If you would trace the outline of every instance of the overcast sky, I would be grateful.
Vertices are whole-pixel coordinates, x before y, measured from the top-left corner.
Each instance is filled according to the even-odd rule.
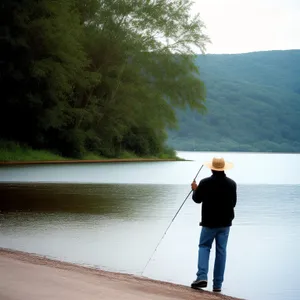
[[[207,32],[213,43],[207,47],[207,53],[239,53],[268,50],[296,49],[300,49],[300,0],[194,0],[195,4],[195,11],[199,12],[202,20],[206,23]]]

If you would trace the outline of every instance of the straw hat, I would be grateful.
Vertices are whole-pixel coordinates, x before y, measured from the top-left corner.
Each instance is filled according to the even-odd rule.
[[[204,165],[212,170],[219,171],[223,171],[227,170],[232,169],[234,165],[230,162],[227,162],[223,159],[225,158],[218,158],[214,157],[211,162],[205,162]]]

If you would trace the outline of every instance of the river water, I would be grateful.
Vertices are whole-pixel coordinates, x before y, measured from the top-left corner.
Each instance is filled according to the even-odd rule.
[[[194,161],[176,162],[155,162],[55,165],[0,167],[0,211],[0,246],[45,255],[49,257],[103,269],[141,275],[147,262],[173,217],[190,190],[190,184],[202,163],[220,154],[214,153],[188,152],[179,152],[178,155]],[[228,254],[223,293],[247,299],[260,300],[293,300],[300,299],[300,288],[298,274],[300,267],[300,176],[298,170],[300,163],[300,154],[290,154],[223,153],[224,158],[235,163],[235,168],[226,173],[238,183],[238,200],[235,219],[230,234],[228,245]],[[142,276],[188,285],[195,279],[197,260],[197,250],[200,231],[199,223],[201,207],[193,202],[190,196],[158,248]],[[213,247],[211,254],[208,290],[211,289],[213,260],[215,252]],[[210,170],[203,168],[197,180],[210,175]]]

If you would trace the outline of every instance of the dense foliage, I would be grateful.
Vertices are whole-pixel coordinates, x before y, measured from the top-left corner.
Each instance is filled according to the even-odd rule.
[[[208,38],[203,32],[203,24],[198,15],[190,17],[192,4],[191,0],[89,0],[85,1],[75,0],[2,0],[0,8],[0,17],[4,25],[1,38],[1,49],[4,58],[1,62],[1,72],[0,79],[1,89],[0,138],[26,144],[35,149],[49,149],[61,155],[81,158],[87,151],[110,157],[117,156],[123,151],[133,152],[138,155],[159,155],[166,152],[166,129],[176,127],[176,115],[174,109],[188,108],[202,112],[205,95],[204,83],[199,79],[199,72],[192,49],[204,52]]]
[[[224,55],[213,55],[199,56],[197,62],[201,72],[201,76],[207,88],[207,113],[202,115],[188,109],[184,112],[177,111],[180,131],[170,131],[168,144],[179,150],[232,151],[293,152],[300,152],[300,50],[291,50],[289,51],[273,51],[244,54]]]

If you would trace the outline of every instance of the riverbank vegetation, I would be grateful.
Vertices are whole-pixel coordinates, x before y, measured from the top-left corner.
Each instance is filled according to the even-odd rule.
[[[175,157],[175,152],[166,146],[167,130],[177,127],[176,109],[188,108],[200,112],[204,112],[205,90],[204,84],[200,79],[194,51],[205,53],[205,46],[209,39],[204,33],[204,25],[198,15],[191,16],[192,2],[176,0],[145,1],[141,0],[90,0],[86,1],[74,0],[43,0],[39,1],[25,0],[3,0],[0,18],[5,23],[1,46],[5,59],[1,61],[2,73],[0,79],[1,85],[0,138],[14,144],[13,159],[41,156],[52,158],[66,157],[83,159],[92,152],[94,156],[111,158],[131,155],[145,157]],[[2,159],[12,158],[7,150],[2,149]],[[37,154],[36,150],[47,151]]]
[[[68,157],[64,157],[53,152],[46,150],[39,150],[33,149],[26,145],[21,145],[18,143],[9,141],[0,141],[0,163],[13,162],[41,162],[58,161],[56,162],[65,161],[75,161]],[[147,156],[139,156],[132,152],[125,151],[119,153],[116,157],[112,158],[102,156],[91,152],[87,152],[79,159],[89,161],[112,160],[117,161],[130,160],[134,161],[135,160],[170,160],[168,159],[177,160],[185,160],[175,155],[177,154],[173,149],[169,148],[165,148],[165,152],[154,156],[149,155]]]

